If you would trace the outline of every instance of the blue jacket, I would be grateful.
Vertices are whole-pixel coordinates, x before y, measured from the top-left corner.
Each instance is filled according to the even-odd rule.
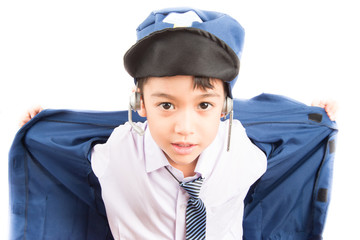
[[[17,132],[9,156],[9,172],[11,219],[11,239],[26,239],[30,240],[47,239],[97,239],[112,239],[101,194],[101,190],[98,180],[92,171],[90,160],[90,150],[95,144],[105,142],[115,127],[127,121],[127,112],[82,112],[66,110],[44,110]],[[266,239],[291,239],[296,240],[321,239],[330,197],[332,174],[337,128],[335,123],[330,121],[323,109],[308,106],[284,97],[267,94],[263,94],[249,100],[234,100],[234,118],[240,120],[246,129],[249,138],[267,155],[268,161],[267,171],[251,188],[245,200],[244,219],[243,223],[244,233],[243,239],[255,240]],[[134,114],[134,122],[146,120]],[[233,142],[231,147],[236,147]]]

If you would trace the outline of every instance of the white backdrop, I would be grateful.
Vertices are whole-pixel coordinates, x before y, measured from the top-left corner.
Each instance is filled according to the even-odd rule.
[[[355,107],[359,102],[358,93],[360,41],[359,30],[360,15],[356,0],[304,0],[300,1],[282,0],[257,0],[211,1],[207,0],[157,1],[112,1],[46,0],[18,1],[2,0],[0,4],[0,126],[1,133],[0,152],[0,186],[3,198],[0,207],[0,239],[6,239],[8,224],[8,211],[7,154],[16,131],[19,119],[26,109],[38,104],[46,108],[59,108],[105,110],[123,110],[127,108],[128,98],[133,82],[124,70],[122,60],[123,54],[135,41],[135,29],[140,22],[147,17],[151,10],[175,6],[191,6],[209,10],[225,12],[237,19],[244,26],[246,33],[244,51],[241,63],[240,76],[233,95],[240,98],[249,98],[264,92],[284,95],[308,104],[315,98],[332,98],[338,101],[341,108],[338,118],[339,132],[332,197],[324,235],[325,240],[352,239],[358,235],[360,207],[357,201],[359,195],[358,178],[360,165],[355,143],[355,136],[360,133],[355,124],[360,115]]]

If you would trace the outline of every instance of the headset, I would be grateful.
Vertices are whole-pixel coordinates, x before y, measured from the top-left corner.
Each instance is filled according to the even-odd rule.
[[[141,109],[141,93],[139,92],[137,92],[137,83],[136,86],[136,90],[130,96],[129,105],[128,116],[128,120],[130,124],[137,133],[141,136],[143,136],[145,132],[142,128],[135,124],[132,120],[132,111],[137,111]]]
[[[137,133],[141,136],[143,136],[145,132],[142,128],[135,124],[132,120],[132,111],[137,111],[141,109],[141,93],[137,91],[138,89],[138,85],[136,84],[136,91],[131,94],[129,102],[128,119],[128,120],[130,124]],[[227,96],[224,102],[224,104],[222,110],[222,115],[224,115],[224,120],[228,114],[229,116],[229,121],[228,136],[227,147],[227,151],[229,151],[230,147],[230,142],[232,125],[233,115],[233,99]]]
[[[231,150],[230,149],[231,132],[232,128],[233,114],[233,99],[228,96],[227,96],[224,102],[223,108],[222,111],[223,116],[224,114],[224,119],[226,119],[226,116],[229,115],[229,123],[228,132],[227,147],[227,151]]]

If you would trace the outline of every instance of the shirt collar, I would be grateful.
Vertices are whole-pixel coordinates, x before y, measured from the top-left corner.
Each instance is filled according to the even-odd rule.
[[[159,146],[156,143],[152,137],[148,127],[146,127],[144,138],[144,151],[145,155],[144,155],[147,173],[149,173],[165,166],[169,166],[170,165],[163,152]]]
[[[200,154],[195,170],[195,172],[201,174],[202,177],[206,179],[211,173],[216,163],[221,157],[221,156],[225,150],[226,151],[224,144],[226,139],[226,135],[225,132],[224,125],[221,121],[217,135],[211,144]]]

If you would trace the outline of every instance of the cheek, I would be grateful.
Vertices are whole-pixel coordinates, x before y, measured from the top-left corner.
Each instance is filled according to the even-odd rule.
[[[214,118],[203,121],[202,124],[199,124],[200,133],[205,141],[209,143],[211,143],[215,138],[217,134],[220,122],[220,118],[214,117]]]
[[[165,133],[168,131],[169,131],[170,126],[169,121],[164,121],[160,119],[153,120],[149,119],[148,120],[149,127],[152,132]]]
[[[153,119],[151,113],[149,116],[149,113],[147,119],[148,123],[148,124],[151,134],[156,142],[160,141],[166,137],[163,136],[168,136],[171,127],[168,120],[167,122],[166,119],[158,118]]]

